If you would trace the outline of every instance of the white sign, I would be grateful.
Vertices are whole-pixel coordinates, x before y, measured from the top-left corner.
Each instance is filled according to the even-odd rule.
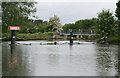
[[[10,26],[9,25],[8,30],[21,30],[21,27],[19,26]]]

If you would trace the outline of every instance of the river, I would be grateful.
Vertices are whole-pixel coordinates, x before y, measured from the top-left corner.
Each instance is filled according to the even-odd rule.
[[[94,42],[76,41],[73,42],[76,44],[71,45],[67,44],[70,42],[68,41],[58,41],[56,42],[60,44],[55,45],[46,43],[54,43],[51,41],[17,41],[17,46],[16,44],[14,52],[11,52],[10,42],[3,42],[2,45],[2,62],[3,60],[2,66],[3,70],[2,71],[3,76],[113,76],[117,75],[117,59],[118,45],[108,45],[98,44]]]

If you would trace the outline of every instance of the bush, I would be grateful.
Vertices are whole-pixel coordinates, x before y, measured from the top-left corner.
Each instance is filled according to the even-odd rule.
[[[40,33],[29,34],[31,33],[18,33],[17,36],[18,39],[26,39],[35,38],[39,38],[41,37],[44,38],[42,37],[49,38],[52,36],[48,34],[50,33],[44,33],[38,32]]]
[[[10,33],[3,33],[2,36],[2,38],[10,38]]]
[[[118,36],[113,36],[109,38],[108,41],[111,42],[120,42],[120,37]]]

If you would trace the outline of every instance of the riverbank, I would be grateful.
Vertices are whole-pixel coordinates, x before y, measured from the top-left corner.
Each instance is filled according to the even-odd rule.
[[[109,44],[116,44],[120,45],[120,36],[111,36],[108,40]]]
[[[68,37],[59,35],[54,35],[53,37],[53,34],[58,34],[56,33],[50,32],[46,32],[44,33],[32,33],[34,34],[26,33],[17,33],[16,36],[16,40],[19,41],[33,40],[48,40],[55,39],[60,40],[58,39],[63,40],[68,40],[69,39],[69,35]],[[8,34],[2,34],[3,36],[3,41],[10,41],[11,39],[11,38],[10,34],[6,33]],[[84,36],[84,38],[83,39],[79,38],[79,39],[75,37],[72,39],[76,40],[80,40],[91,41],[95,41],[95,39],[86,39],[89,37]]]
[[[52,38],[52,32],[48,32],[46,33],[32,33],[34,34],[28,33],[17,33],[16,35],[16,39],[17,41],[21,41],[34,40],[47,40]],[[10,41],[11,39],[11,38],[10,34],[6,33],[4,34],[2,34],[3,39],[1,40],[6,41]]]
[[[34,34],[28,33],[17,33],[16,36],[16,41],[22,41],[35,40],[50,40],[54,39],[53,37],[53,32],[46,32],[44,33],[32,33]],[[109,38],[108,41],[109,44],[120,44],[120,37],[118,36],[113,36]],[[1,40],[6,41],[10,41],[11,40],[10,35],[11,34],[6,33],[8,34],[3,34],[3,39]],[[66,38],[62,37],[56,37],[55,39],[60,40],[68,40]],[[97,41],[95,39],[91,39],[91,40],[84,38],[86,39],[81,39],[89,42],[92,41]],[[82,40],[80,39],[73,39],[76,40]]]

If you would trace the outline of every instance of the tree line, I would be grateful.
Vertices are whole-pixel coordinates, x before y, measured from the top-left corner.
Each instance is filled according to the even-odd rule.
[[[67,30],[72,29],[73,31],[74,32],[83,30],[84,31],[88,31],[93,30],[97,35],[100,41],[101,39],[105,40],[111,36],[117,36],[120,31],[120,2],[119,0],[116,4],[117,8],[116,9],[115,15],[109,10],[103,10],[100,12],[98,14],[97,18],[86,19],[82,19],[77,21],[74,23],[66,24],[62,26],[61,21],[60,23],[60,18],[55,15],[48,20],[50,21],[44,21],[41,19],[34,20],[29,18],[29,16],[34,15],[34,14],[36,11],[36,10],[35,6],[36,2],[3,2],[2,5],[2,12],[3,10],[2,17],[2,27],[3,33],[7,33],[11,32],[6,28],[9,26],[22,26],[22,30],[17,32],[22,33],[35,33],[42,32],[40,33],[49,32],[70,32]],[[35,18],[37,16],[32,16],[32,18]]]

